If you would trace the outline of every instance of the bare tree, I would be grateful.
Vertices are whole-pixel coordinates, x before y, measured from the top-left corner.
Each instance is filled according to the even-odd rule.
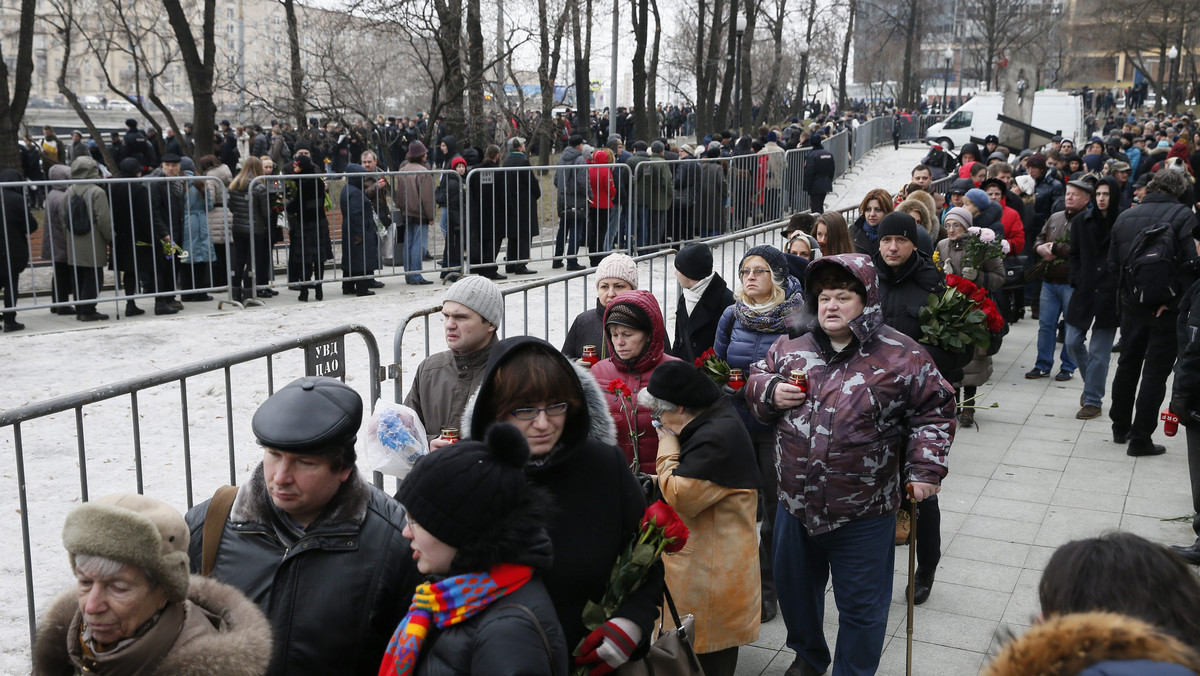
[[[479,0],[467,0],[466,24],[467,42],[466,48],[467,58],[467,71],[466,76],[468,92],[468,114],[467,134],[470,144],[482,147],[487,144],[484,108],[484,80],[485,76],[484,57],[484,49]]]
[[[1004,55],[1016,55],[1040,44],[1044,45],[1050,35],[1047,29],[1052,18],[1050,3],[1034,3],[1027,0],[964,0],[963,15],[966,19],[967,34],[973,39],[962,41],[969,62],[973,63],[979,79],[991,86],[996,82],[996,65]]]
[[[6,139],[0,146],[0,167],[10,167],[20,170],[21,164],[18,140],[31,86],[31,81],[34,69],[33,60],[33,47],[36,0],[21,0],[19,25],[15,59],[15,72],[10,72],[8,64],[10,57],[0,44],[0,139]]]
[[[781,63],[783,54],[783,37],[785,21],[787,14],[787,0],[775,0],[774,14],[767,14],[766,8],[762,8],[764,18],[772,36],[771,44],[775,64]],[[756,126],[768,121],[772,110],[775,108],[775,101],[779,91],[781,78],[781,68],[775,67],[767,70],[770,74],[757,118],[754,122]]]
[[[1182,45],[1185,28],[1191,29],[1200,19],[1200,0],[1109,0],[1099,4],[1094,15],[1094,21],[1084,21],[1084,17],[1071,17],[1072,42],[1107,46],[1108,54],[1123,54],[1128,62],[1143,74],[1159,96],[1160,107],[1166,99],[1166,92],[1171,77],[1166,68],[1169,62],[1167,53],[1171,45]],[[1157,69],[1151,67],[1149,57],[1156,57]]]
[[[847,70],[849,63],[851,43],[853,36],[855,19],[858,9],[858,0],[849,0],[848,17],[848,22],[843,44],[838,79],[838,111],[845,111],[848,102],[847,91]]]
[[[194,108],[195,150],[196,157],[214,153],[213,131],[216,110],[214,103],[214,72],[216,60],[216,47],[214,38],[216,0],[202,0],[201,47],[199,49],[187,14],[179,0],[163,0],[170,24],[174,32],[189,81]]]
[[[589,66],[591,53],[593,0],[586,0],[582,3],[576,2],[567,3],[572,6],[571,15],[576,109],[578,125],[585,131],[590,123],[591,105],[591,94]],[[584,10],[582,19],[579,12],[581,3]]]
[[[69,85],[71,71],[72,57],[73,39],[77,26],[75,19],[74,0],[52,0],[51,5],[55,12],[42,18],[54,28],[63,48],[63,55],[56,81],[57,88],[88,130],[91,138],[102,139],[102,135],[88,112],[79,100],[78,95]],[[115,159],[111,155],[107,144],[98,141],[97,145],[107,166],[116,167]]]

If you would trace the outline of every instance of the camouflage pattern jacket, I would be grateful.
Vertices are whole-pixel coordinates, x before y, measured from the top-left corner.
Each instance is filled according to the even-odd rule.
[[[947,472],[947,454],[955,432],[954,399],[952,390],[925,351],[914,340],[883,324],[880,287],[869,255],[850,254],[819,259],[809,266],[807,279],[827,265],[841,265],[858,277],[868,292],[863,314],[850,322],[854,338],[846,350],[834,351],[824,331],[816,328],[797,338],[780,338],[764,359],[752,365],[746,397],[757,417],[776,426],[776,467],[780,505],[802,520],[811,536],[825,533],[853,520],[882,515],[897,509],[905,481],[939,484]],[[796,368],[808,372],[808,399],[798,407],[781,411],[773,405],[774,390]],[[816,318],[816,295],[810,293],[806,305],[808,316]]]

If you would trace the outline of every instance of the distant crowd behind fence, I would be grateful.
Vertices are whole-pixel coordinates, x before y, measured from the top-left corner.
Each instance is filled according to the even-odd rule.
[[[809,209],[809,197],[802,184],[809,148],[781,152],[669,161],[642,161],[633,169],[622,163],[534,166],[479,165],[462,178],[449,168],[418,172],[386,172],[264,176],[252,179],[246,191],[236,191],[212,176],[0,183],[0,190],[20,189],[32,205],[39,190],[49,195],[83,182],[101,186],[115,216],[111,237],[104,239],[104,224],[93,224],[88,236],[70,235],[70,209],[57,210],[58,219],[30,212],[15,222],[8,210],[0,214],[4,247],[28,247],[32,267],[20,274],[6,268],[11,310],[68,310],[76,305],[154,299],[210,300],[210,293],[233,307],[267,303],[284,286],[301,293],[339,282],[345,294],[367,291],[359,282],[391,277],[478,272],[503,274],[525,269],[531,263],[588,267],[612,250],[638,253],[733,233]],[[825,139],[823,145],[833,155],[836,175],[843,176],[873,148],[892,142],[892,118],[883,117]],[[934,116],[902,118],[901,141],[919,140]],[[76,265],[85,241],[98,253],[84,259],[98,265]],[[426,261],[430,253],[442,254],[435,265]],[[178,248],[163,243],[167,234]]]

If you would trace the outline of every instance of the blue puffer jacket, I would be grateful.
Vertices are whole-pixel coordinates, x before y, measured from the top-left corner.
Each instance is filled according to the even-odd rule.
[[[735,315],[735,309],[743,301],[737,301],[724,310],[718,324],[714,347],[717,356],[727,362],[731,368],[742,369],[744,374],[748,377],[750,364],[765,358],[769,349],[780,336],[786,334],[787,328],[782,328],[779,333],[767,333],[754,330],[745,326]],[[761,423],[750,413],[743,398],[735,397],[732,402],[751,435],[768,430],[772,427]],[[787,280],[786,292],[788,298],[801,292],[801,284],[795,277],[789,276]]]
[[[1195,672],[1182,665],[1150,660],[1121,660],[1117,661],[1107,661],[1092,665],[1083,671],[1079,672],[1078,676],[1195,676]]]

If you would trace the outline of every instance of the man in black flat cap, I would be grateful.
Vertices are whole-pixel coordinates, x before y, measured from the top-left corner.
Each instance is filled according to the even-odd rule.
[[[275,641],[269,674],[377,674],[380,659],[395,628],[408,607],[419,578],[403,528],[404,509],[358,474],[354,446],[364,407],[359,394],[341,381],[325,377],[302,377],[268,397],[252,418],[252,429],[265,455],[247,482],[240,486],[224,524],[205,524],[211,514],[216,519],[218,498],[195,506],[186,514],[191,536],[189,555],[193,572],[202,572],[205,537],[215,537],[218,545],[210,576],[239,589],[260,606],[271,622]]]

